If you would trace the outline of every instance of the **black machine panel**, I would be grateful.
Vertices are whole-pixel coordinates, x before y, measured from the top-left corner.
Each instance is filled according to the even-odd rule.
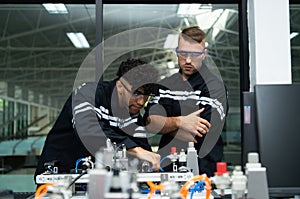
[[[300,84],[293,84],[289,85],[256,85],[255,88],[256,115],[258,139],[258,145],[261,162],[263,166],[267,168],[268,183],[270,196],[280,196],[287,197],[295,195],[300,195]]]

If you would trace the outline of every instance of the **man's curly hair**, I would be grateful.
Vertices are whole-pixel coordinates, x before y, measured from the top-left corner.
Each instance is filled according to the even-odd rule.
[[[118,70],[116,75],[117,75],[119,79],[122,77],[127,80],[129,84],[133,86],[132,91],[136,90],[140,88],[143,88],[145,94],[156,94],[158,86],[157,85],[159,74],[159,73],[156,68],[152,65],[142,60],[138,59],[126,59],[128,60],[122,62]]]

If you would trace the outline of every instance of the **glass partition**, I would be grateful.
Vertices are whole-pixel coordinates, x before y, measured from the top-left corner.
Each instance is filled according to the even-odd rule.
[[[28,137],[25,142],[33,141],[36,150],[29,149],[21,152],[36,151],[34,158],[30,155],[20,157],[12,156],[11,151],[5,151],[0,157],[2,163],[1,168],[2,174],[14,175],[18,174],[30,175],[25,178],[32,180],[36,162],[46,134],[48,133],[63,105],[72,90],[79,69],[86,56],[94,49],[96,42],[96,4],[64,4],[65,9],[60,11],[49,9],[47,4],[0,4],[0,60],[0,82],[5,82],[8,86],[0,86],[0,135],[4,142],[0,142],[0,148],[8,143],[11,149],[20,146],[20,139],[12,139],[18,131],[18,138],[22,138],[24,131]],[[224,160],[230,165],[241,164],[240,90],[240,59],[239,4],[104,4],[103,9],[103,25],[103,41],[127,31],[152,27],[157,30],[167,30],[174,33],[179,33],[184,27],[198,25],[206,32],[208,53],[214,62],[228,90],[229,104],[229,111],[222,134],[225,142]],[[161,78],[168,76],[178,70],[177,60],[174,51],[174,45],[156,48],[156,43],[165,44],[167,37],[163,39],[153,35],[147,35],[153,39],[138,49],[133,46],[124,53],[116,55],[104,72],[103,80],[110,80],[115,77],[116,70],[121,60],[127,57],[137,57],[160,66]],[[16,191],[33,191],[33,182],[31,181],[20,188],[13,189],[15,185],[7,183],[0,183],[0,189],[12,189]],[[74,40],[79,35],[85,37],[88,45],[78,46]],[[138,41],[139,37],[125,38]],[[154,138],[152,144],[157,145],[158,140]],[[1,175],[0,182],[8,179]],[[13,166],[13,162],[18,162],[18,166]],[[188,8],[189,13],[185,13],[184,9]],[[19,91],[15,92],[15,85]],[[20,118],[13,119],[21,114]],[[12,118],[14,122],[9,122]]]
[[[33,180],[33,175],[39,155],[43,146],[46,135],[56,119],[61,108],[73,89],[74,79],[83,60],[95,45],[95,4],[60,4],[63,9],[51,9],[57,7],[52,4],[40,1],[34,4],[25,1],[14,4],[0,4],[0,110],[0,172],[0,190],[12,190],[18,192],[34,191],[36,187]],[[85,37],[88,45],[78,46],[75,40],[78,35]]]
[[[161,78],[167,77],[179,70],[175,51],[177,39],[176,35],[183,29],[190,26],[198,26],[206,32],[207,36],[206,49],[217,67],[228,90],[229,104],[229,110],[225,125],[222,133],[225,143],[224,161],[231,165],[241,164],[241,138],[240,115],[240,80],[239,33],[238,4],[194,4],[103,4],[103,31],[104,43],[112,40],[112,37],[117,38],[113,45],[122,45],[122,34],[130,33],[128,37],[132,48],[127,51],[118,51],[119,55],[108,68],[104,70],[104,79],[112,79],[115,75],[117,67],[120,63],[120,60],[130,57],[137,57],[160,66],[159,67]],[[142,37],[150,37],[154,39],[145,39],[148,43],[144,45],[138,44]],[[152,145],[156,145],[159,139],[154,136],[152,141]],[[165,37],[159,35],[163,32],[171,32]],[[130,34],[133,34],[131,39]]]

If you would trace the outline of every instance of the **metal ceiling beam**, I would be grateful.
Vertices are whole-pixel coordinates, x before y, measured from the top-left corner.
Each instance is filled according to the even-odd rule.
[[[20,46],[21,47],[13,46],[9,46],[5,47],[1,46],[0,49],[0,51],[57,51],[55,52],[60,51],[90,51],[91,49],[80,48],[70,47],[32,47],[34,46],[30,47]]]
[[[12,71],[23,71],[21,72],[28,71],[37,71],[41,72],[54,71],[58,72],[59,71],[78,71],[79,67],[65,67],[61,68],[51,67],[12,67],[13,68],[9,67],[5,68],[0,68],[0,71],[7,71],[5,72]],[[88,68],[83,69],[86,71],[92,71],[96,69]],[[81,70],[83,70],[82,68]]]
[[[38,31],[36,29],[20,33],[15,34],[10,36],[0,38],[0,42],[9,40],[14,39],[25,36],[37,33],[37,32],[41,32],[50,30],[58,28],[63,27],[69,24],[74,23],[82,22],[90,19],[90,17],[84,17],[86,18],[82,18],[66,22],[67,23],[62,23],[49,26],[43,27],[44,28],[39,28]]]

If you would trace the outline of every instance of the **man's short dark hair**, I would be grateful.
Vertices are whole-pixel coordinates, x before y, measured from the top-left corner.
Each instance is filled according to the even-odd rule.
[[[199,28],[199,26],[191,26],[193,27],[189,27],[182,30],[182,35],[184,39],[187,39],[188,38],[193,40],[199,43],[200,43],[205,39],[206,35],[204,31]]]
[[[156,84],[158,81],[159,73],[155,67],[142,60],[138,59],[126,59],[128,60],[122,62],[117,72],[118,79],[122,77],[131,85],[133,90],[136,90],[140,88],[143,88],[145,94],[153,94],[157,93],[157,84]]]
[[[120,78],[126,73],[133,68],[139,66],[146,64],[148,63],[144,61],[139,59],[126,59],[128,60],[124,61],[121,63],[119,68],[116,74],[118,77],[119,78]]]

